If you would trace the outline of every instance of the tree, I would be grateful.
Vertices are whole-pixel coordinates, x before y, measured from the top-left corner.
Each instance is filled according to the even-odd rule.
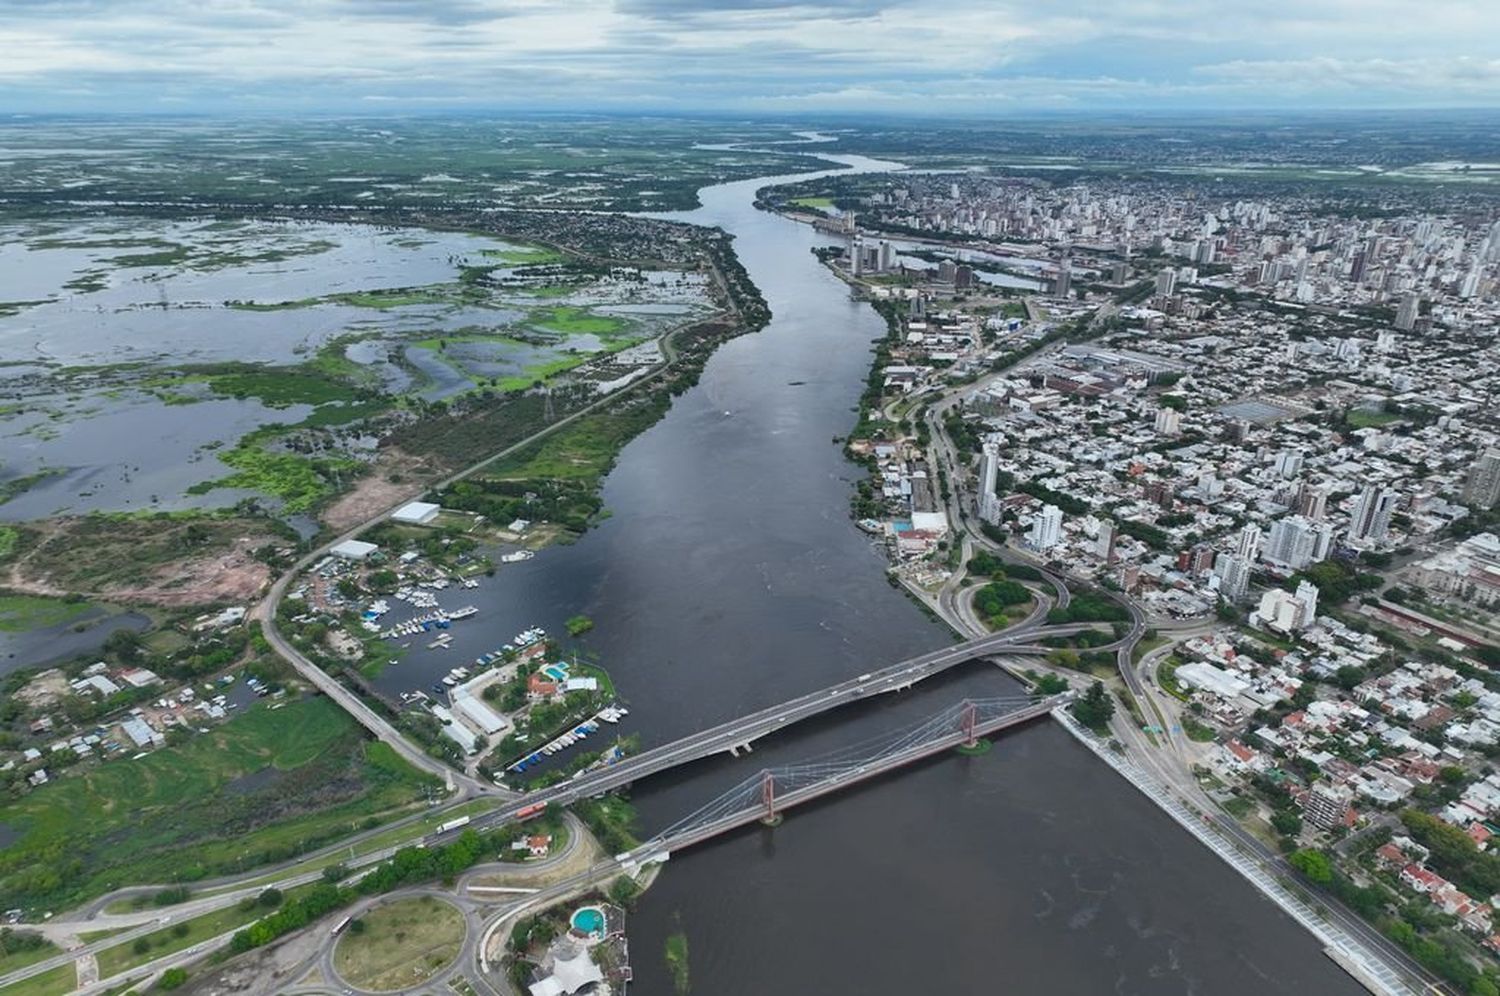
[[[1096,731],[1101,731],[1107,724],[1114,712],[1113,700],[1101,682],[1096,679],[1081,698],[1074,702],[1071,709],[1075,717],[1085,725]]]
[[[337,863],[323,868],[321,873],[324,881],[331,884],[335,884],[347,877],[349,873],[347,867],[342,864]]]
[[[1319,850],[1302,849],[1293,853],[1288,860],[1306,879],[1316,885],[1327,885],[1333,881],[1333,868],[1328,856]]]
[[[283,900],[283,893],[278,889],[272,887],[262,891],[257,898],[257,902],[262,906],[268,908],[273,908],[280,905]]]
[[[166,970],[157,983],[157,988],[170,991],[178,988],[188,981],[188,973],[184,968],[174,967]]]
[[[1296,813],[1290,810],[1279,810],[1273,814],[1271,820],[1272,826],[1280,833],[1290,837],[1295,837],[1300,831],[1302,827],[1302,820]]]

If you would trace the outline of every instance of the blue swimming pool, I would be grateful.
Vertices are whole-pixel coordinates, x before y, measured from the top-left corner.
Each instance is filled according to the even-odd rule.
[[[557,681],[561,681],[567,679],[568,673],[565,668],[557,665],[550,665],[543,669],[545,674]]]
[[[595,934],[602,935],[604,929],[605,919],[602,911],[595,907],[585,907],[576,911],[571,918],[571,925],[575,931],[585,934]]]

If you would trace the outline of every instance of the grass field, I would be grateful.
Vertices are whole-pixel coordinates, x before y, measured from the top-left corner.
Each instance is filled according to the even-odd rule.
[[[486,476],[516,480],[542,478],[595,482],[609,470],[623,445],[658,419],[661,410],[655,406],[643,404],[632,408],[611,410],[587,415],[523,451],[495,464]]]
[[[0,953],[0,976],[47,959],[59,953],[60,949],[50,942],[42,941],[35,947],[23,947],[19,950],[9,950],[19,945],[4,945],[3,953]]]
[[[238,398],[255,397],[273,408],[296,404],[320,405],[332,402],[354,402],[358,396],[348,385],[309,365],[308,367],[288,367],[249,369],[210,375],[206,379],[217,394]]]
[[[586,308],[564,305],[539,310],[532,315],[532,323],[548,330],[570,334],[588,334],[607,336],[620,332],[630,324],[626,320],[615,316],[593,314]]]
[[[220,461],[236,471],[228,476],[193,485],[186,493],[201,494],[223,487],[252,489],[280,499],[285,510],[292,513],[309,511],[339,490],[336,483],[340,475],[352,478],[361,465],[356,461],[344,458],[312,458],[296,453],[272,451],[262,446],[251,436],[232,449],[218,453]]]
[[[562,261],[564,256],[551,248],[540,246],[526,246],[498,250],[494,249],[482,251],[485,257],[510,265],[537,265]]]
[[[66,964],[13,984],[0,988],[0,996],[64,996],[74,990],[77,984],[76,970],[73,964]]]
[[[329,700],[320,697],[296,701],[279,710],[261,706],[180,746],[162,749],[138,760],[115,759],[0,806],[0,823],[19,833],[18,840],[0,854],[0,900],[7,906],[69,906],[110,889],[131,884],[189,882],[287,858],[365,826],[369,820],[421,801],[430,781],[398,758],[386,745],[366,741],[351,719]]]
[[[828,197],[802,197],[791,200],[791,204],[802,207],[810,208],[818,210],[826,210],[831,209],[834,205],[833,200]]]
[[[1378,412],[1360,409],[1351,409],[1346,414],[1345,418],[1348,424],[1354,429],[1377,427],[1381,427],[1400,420],[1401,416],[1394,413],[1382,411]]]
[[[0,594],[0,632],[20,632],[64,624],[88,611],[92,607],[86,602],[66,602],[62,600],[22,595]]]
[[[466,933],[463,917],[454,906],[430,896],[419,896],[382,905],[362,916],[363,929],[347,929],[335,951],[334,966],[346,982],[361,990],[390,991],[418,985],[454,960],[460,951]]]
[[[233,931],[267,914],[271,910],[258,906],[243,910],[236,904],[170,925],[132,940],[101,951],[96,955],[100,979],[105,979],[154,960]],[[287,891],[284,901],[293,899],[309,887]],[[139,953],[135,949],[140,939],[146,942],[147,950]]]

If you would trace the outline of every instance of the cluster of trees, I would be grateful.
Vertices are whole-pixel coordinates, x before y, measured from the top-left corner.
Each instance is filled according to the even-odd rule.
[[[1465,832],[1431,815],[1412,808],[1401,812],[1401,819],[1411,836],[1431,852],[1430,862],[1438,872],[1472,895],[1486,898],[1500,891],[1500,857],[1480,850]]]
[[[1357,571],[1350,565],[1342,561],[1330,559],[1311,565],[1294,575],[1287,583],[1288,590],[1294,590],[1298,582],[1305,579],[1319,588],[1321,603],[1330,605],[1340,603],[1361,593],[1378,589],[1383,583],[1381,576],[1377,574]]]
[[[1048,611],[1047,621],[1052,624],[1063,624],[1079,622],[1102,622],[1129,621],[1129,614],[1126,608],[1114,600],[1102,595],[1090,592],[1086,592],[1072,596],[1068,607],[1056,607]]]
[[[997,556],[985,550],[981,550],[968,559],[967,569],[971,574],[1022,580],[1040,581],[1044,578],[1042,572],[1036,568],[1025,564],[1007,564]]]
[[[1069,707],[1075,717],[1083,724],[1096,732],[1103,732],[1114,712],[1114,702],[1101,681],[1094,681],[1086,692]]]
[[[573,805],[572,810],[585,824],[607,853],[618,854],[630,850],[640,843],[635,834],[637,816],[633,806],[620,795],[608,795],[601,798],[584,800]]]
[[[1125,520],[1117,523],[1117,527],[1119,532],[1136,539],[1157,550],[1167,550],[1170,545],[1170,537],[1163,529],[1149,523],[1132,520]]]
[[[231,941],[231,950],[238,954],[261,946],[300,928],[362,896],[378,895],[408,884],[457,875],[477,862],[487,849],[487,839],[471,829],[450,845],[422,848],[405,846],[352,887],[344,887],[331,880],[318,883],[301,896],[236,933]],[[346,869],[332,865],[335,871],[324,878],[341,879]]]
[[[1054,505],[1069,515],[1082,515],[1091,511],[1088,503],[1065,493],[1053,490],[1035,481],[1027,481],[1017,485],[1016,490],[1034,497],[1043,502]]]
[[[1029,603],[1032,597],[1029,590],[1018,582],[1007,579],[1003,579],[990,582],[976,592],[974,599],[975,608],[985,617],[993,619],[1002,615],[1007,607]]]

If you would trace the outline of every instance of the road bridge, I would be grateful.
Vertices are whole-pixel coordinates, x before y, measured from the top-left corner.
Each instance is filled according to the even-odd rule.
[[[756,821],[774,823],[787,810],[958,746],[975,746],[980,738],[1034,720],[1066,704],[1074,695],[1070,692],[1039,700],[1022,696],[965,700],[918,723],[808,762],[762,769],[642,846],[648,854],[673,853]]]
[[[755,741],[813,717],[878,694],[902,691],[966,662],[998,653],[1036,654],[1049,652],[1052,648],[1028,646],[1026,642],[1050,631],[1037,620],[1004,631],[937,650],[816,690],[632,756],[614,764],[578,776],[560,784],[525,794],[487,816],[475,819],[469,826],[480,828],[502,825],[515,819],[518,813],[540,803],[565,805],[628,785],[639,779],[719,753],[739,754],[750,751]],[[429,836],[428,843],[441,843],[456,837],[460,831]]]

